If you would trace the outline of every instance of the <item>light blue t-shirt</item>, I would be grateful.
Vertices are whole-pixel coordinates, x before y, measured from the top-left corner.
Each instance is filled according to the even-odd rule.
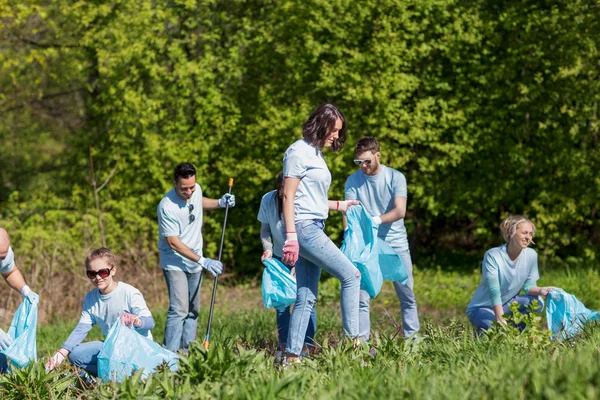
[[[10,272],[14,269],[15,264],[14,263],[14,254],[12,249],[9,245],[8,251],[6,257],[2,260],[0,260],[0,273],[2,274],[6,274]]]
[[[285,240],[285,225],[281,215],[278,213],[277,202],[277,191],[274,190],[264,195],[261,201],[260,207],[257,219],[262,223],[269,225],[273,242],[273,253],[275,256],[282,257],[282,250]]]
[[[147,306],[143,296],[139,290],[132,286],[123,282],[118,282],[117,287],[109,294],[103,294],[96,288],[89,292],[85,297],[79,324],[92,325],[98,325],[101,329],[105,337],[114,323],[119,320],[121,315],[125,312],[136,315],[140,317],[152,317],[151,313]],[[153,339],[150,331],[146,329],[136,329],[139,333],[148,338]]]
[[[166,237],[173,236],[178,236],[182,242],[198,255],[203,256],[202,222],[203,224],[202,191],[200,185],[196,184],[196,189],[188,203],[178,196],[174,188],[166,194],[159,204],[157,208],[159,231],[159,236],[158,247],[160,255],[160,266],[165,270],[179,270],[190,273],[196,273],[201,271],[201,265],[194,261],[190,260],[173,250],[166,241]],[[190,215],[193,215],[194,220],[190,222]],[[193,205],[193,210],[190,211],[190,205]]]
[[[522,250],[517,260],[513,262],[508,255],[506,244],[499,247],[493,248],[487,251],[482,262],[482,279],[471,300],[467,309],[467,313],[471,309],[483,307],[490,308],[497,304],[505,305],[523,289],[528,289],[535,286],[539,278],[537,253],[531,248],[526,248]]]
[[[331,174],[324,159],[322,151],[319,147],[310,144],[303,139],[299,139],[288,148],[285,153],[283,159],[283,172],[285,177],[298,178],[300,181],[294,200],[295,208],[295,222],[310,219],[327,219],[329,211],[328,202],[328,190],[331,184]]]
[[[392,210],[395,205],[395,197],[407,197],[407,185],[405,176],[400,172],[381,164],[380,172],[372,176],[367,175],[361,170],[356,171],[347,180],[345,186],[345,200],[359,200],[367,212],[372,216],[379,216]],[[404,224],[404,219],[402,218],[390,224],[380,224],[378,231],[378,236],[383,239],[395,248],[402,250],[408,250],[408,246],[407,233]]]

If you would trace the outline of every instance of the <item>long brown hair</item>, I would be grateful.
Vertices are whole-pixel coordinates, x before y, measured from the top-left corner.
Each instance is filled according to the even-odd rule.
[[[307,121],[303,125],[302,131],[304,139],[313,145],[323,147],[328,135],[335,127],[336,122],[339,118],[342,122],[342,127],[338,132],[338,138],[333,143],[331,149],[334,151],[340,151],[346,140],[346,120],[344,116],[338,108],[331,104],[322,104],[312,113]]]
[[[279,215],[280,217],[283,212],[283,204],[284,188],[284,184],[285,178],[283,174],[283,172],[280,172],[277,177],[277,203],[278,217]]]

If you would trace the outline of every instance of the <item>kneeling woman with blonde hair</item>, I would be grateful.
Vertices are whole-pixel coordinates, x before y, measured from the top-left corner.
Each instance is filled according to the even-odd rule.
[[[505,325],[506,321],[503,316],[510,313],[510,305],[515,302],[519,304],[519,310],[523,313],[529,312],[529,306],[534,300],[538,301],[539,307],[534,311],[541,312],[543,308],[543,302],[540,296],[546,296],[552,287],[538,287],[536,282],[539,278],[538,265],[538,257],[536,251],[528,247],[532,243],[535,232],[535,226],[529,219],[523,216],[508,216],[500,226],[501,232],[506,244],[487,251],[482,262],[482,279],[467,308],[467,315],[473,325],[477,327],[479,332],[489,329],[494,321]],[[519,295],[522,288],[525,295]]]

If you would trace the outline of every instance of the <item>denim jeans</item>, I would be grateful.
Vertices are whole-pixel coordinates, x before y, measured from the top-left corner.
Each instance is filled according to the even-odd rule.
[[[200,308],[200,287],[202,279],[202,272],[195,273],[191,273],[175,270],[163,270],[168,290],[170,303],[167,316],[164,340],[163,343],[164,347],[171,351],[175,352],[180,349],[187,349],[191,341],[195,339]]]
[[[401,250],[394,247],[394,249],[401,258],[408,274],[408,280],[405,286],[399,282],[393,282],[396,293],[399,300],[402,317],[402,324],[405,337],[409,337],[415,334],[419,331],[420,327],[415,296],[413,289],[414,285],[412,270],[413,270],[411,257],[408,249]],[[364,340],[368,340],[370,336],[370,297],[366,291],[360,290],[359,317],[359,337]]]
[[[290,315],[291,317],[290,309],[290,305],[282,311],[276,309],[276,318],[278,330],[278,340],[279,346],[286,345],[289,331]],[[316,330],[316,308],[313,307],[310,318],[304,341],[304,344],[310,346],[314,345],[314,337]],[[272,257],[280,261],[282,260],[278,257],[274,256]],[[292,267],[284,264],[291,271]]]
[[[7,373],[8,371],[8,361],[7,357],[4,354],[0,354],[0,374]]]
[[[357,269],[323,231],[324,225],[324,220],[304,220],[296,223],[296,228],[300,250],[299,258],[296,264],[297,297],[291,317],[286,351],[290,354],[300,355],[312,311],[318,295],[318,284],[322,268],[341,281],[341,309],[344,333],[352,338],[358,337],[358,309],[360,285],[360,274]]]
[[[98,373],[97,369],[98,359],[98,355],[103,346],[103,341],[93,341],[79,344],[69,353],[68,358],[72,365],[83,369],[92,376],[97,377]]]
[[[489,307],[481,307],[467,310],[467,315],[471,323],[478,328],[476,332],[480,333],[490,328],[492,324],[496,319],[493,308]],[[539,296],[534,296],[526,295],[524,296],[518,295],[503,305],[503,314],[513,315],[510,309],[510,305],[516,301],[519,305],[519,312],[524,314],[529,312],[528,307],[534,300],[538,300],[539,307],[533,311],[537,313],[541,313],[544,307],[544,300]],[[526,327],[522,324],[518,324],[521,331]]]

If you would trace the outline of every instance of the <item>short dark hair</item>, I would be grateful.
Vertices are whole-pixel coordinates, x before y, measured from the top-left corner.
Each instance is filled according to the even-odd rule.
[[[114,253],[108,248],[102,247],[103,248],[96,249],[89,252],[87,256],[85,261],[86,269],[91,269],[91,262],[97,259],[104,259],[110,267],[116,267],[116,257]]]
[[[337,120],[340,119],[342,122],[342,127],[338,133],[338,139],[336,139],[331,147],[333,151],[340,151],[346,140],[346,120],[344,116],[338,108],[331,104],[321,104],[317,109],[313,111],[309,118],[303,125],[302,131],[304,139],[313,145],[323,147],[325,141],[329,132],[334,128]]]
[[[196,170],[194,166],[190,163],[184,162],[182,162],[175,167],[174,172],[174,180],[176,184],[181,178],[187,179],[193,176],[196,176]]]
[[[365,137],[360,139],[359,139],[355,146],[354,152],[356,156],[365,152],[369,151],[373,153],[379,152],[380,150],[379,142],[375,138],[371,137]]]

